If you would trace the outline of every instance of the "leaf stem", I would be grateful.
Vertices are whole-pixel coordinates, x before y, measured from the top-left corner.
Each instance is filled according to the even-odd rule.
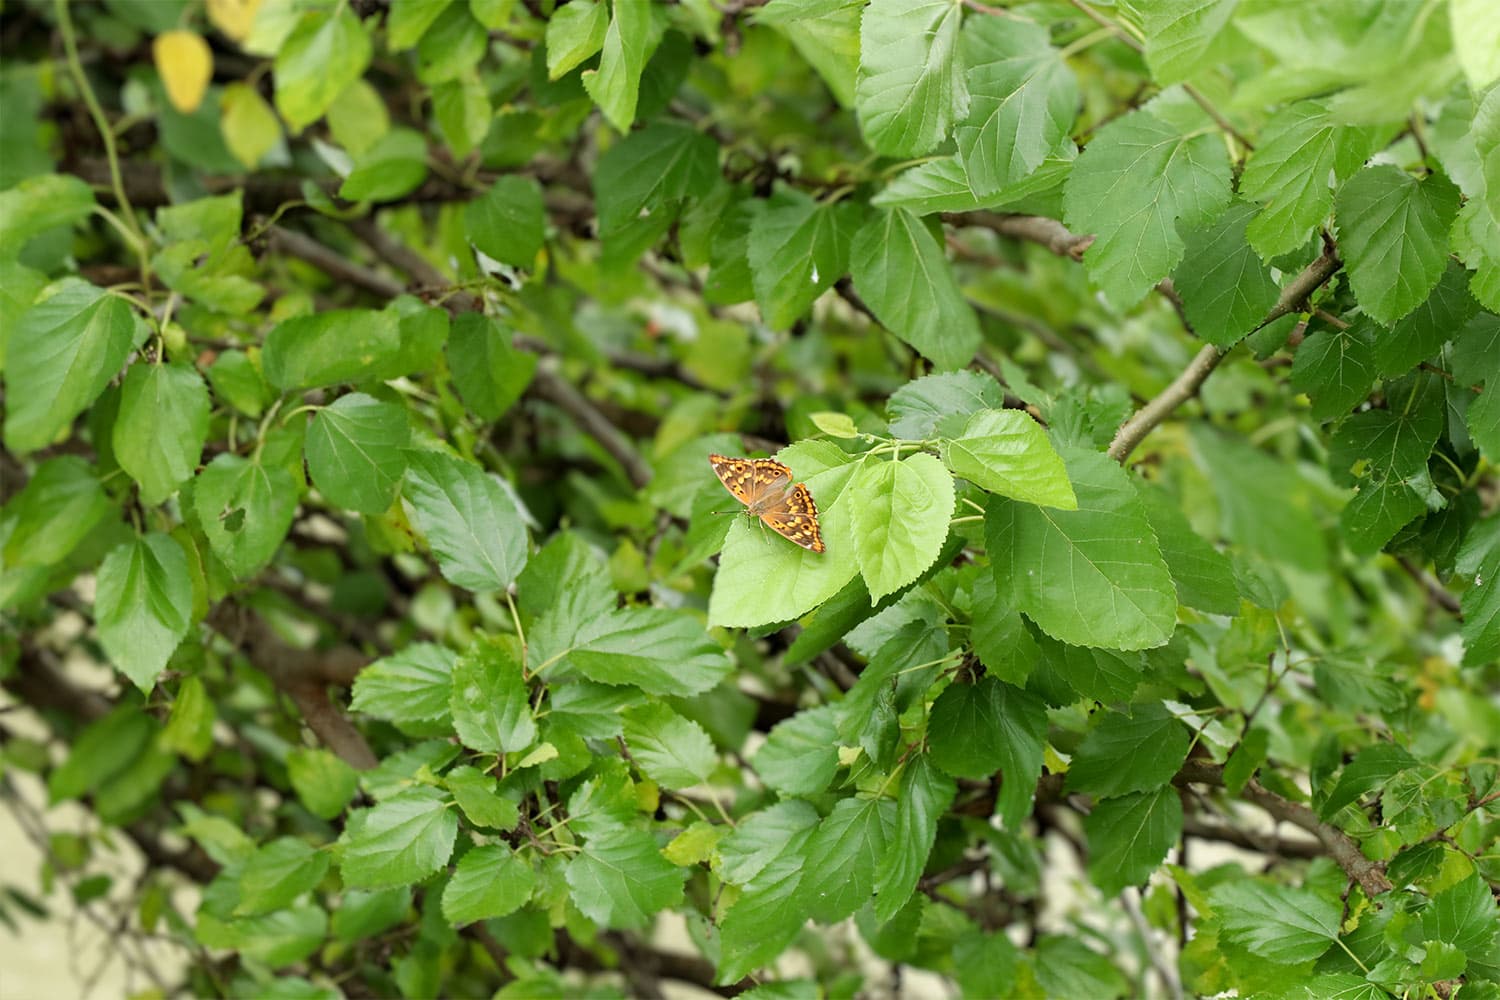
[[[527,655],[527,643],[515,603],[508,587],[504,592],[507,605],[521,645],[522,653],[522,668],[524,677]]]

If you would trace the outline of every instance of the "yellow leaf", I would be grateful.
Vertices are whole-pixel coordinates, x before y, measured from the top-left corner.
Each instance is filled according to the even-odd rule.
[[[212,54],[206,42],[196,33],[184,30],[173,30],[157,36],[153,43],[153,56],[170,101],[180,113],[192,113],[199,107],[212,74],[213,65]]]
[[[228,38],[238,43],[243,42],[249,34],[262,0],[207,0],[207,11],[209,19],[216,29]]]

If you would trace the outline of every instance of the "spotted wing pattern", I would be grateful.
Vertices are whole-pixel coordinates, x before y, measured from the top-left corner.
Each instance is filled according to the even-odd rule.
[[[713,470],[723,484],[747,509],[747,513],[761,518],[765,524],[795,544],[819,553],[824,551],[815,503],[805,484],[793,484],[791,470],[783,464],[771,459],[733,458],[715,454],[709,456]]]

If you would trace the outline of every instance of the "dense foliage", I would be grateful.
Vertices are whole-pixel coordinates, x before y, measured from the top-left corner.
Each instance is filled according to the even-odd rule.
[[[1041,0],[996,6],[969,0],[399,0],[34,0],[5,5],[0,83],[0,364],[4,379],[0,597],[4,801],[46,854],[41,873],[5,868],[0,917],[18,931],[81,911],[107,921],[123,955],[144,939],[179,947],[151,989],[220,996],[660,996],[663,980],[761,997],[854,997],[933,973],[966,996],[1500,997],[1494,885],[1500,869],[1500,19],[1489,0]],[[826,551],[799,547],[740,511],[708,465],[709,454],[776,456],[812,494]],[[115,882],[119,854],[145,859],[139,879]]]

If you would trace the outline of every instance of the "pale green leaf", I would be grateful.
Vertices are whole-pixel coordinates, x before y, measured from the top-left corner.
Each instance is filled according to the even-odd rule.
[[[200,525],[215,553],[237,579],[246,579],[268,563],[288,531],[295,513],[300,490],[291,473],[282,465],[266,465],[226,452],[218,456],[198,475],[193,484],[193,500]]]
[[[1290,965],[1314,960],[1327,951],[1339,934],[1342,909],[1336,899],[1328,899],[1309,889],[1247,879],[1216,885],[1209,893],[1215,915],[1220,920],[1224,939],[1243,946],[1256,955],[1274,962]]]
[[[1256,206],[1237,200],[1213,223],[1184,231],[1185,255],[1173,272],[1173,282],[1193,331],[1206,342],[1228,348],[1256,328],[1279,299],[1280,288],[1246,239],[1247,226],[1256,214]]]
[[[955,499],[952,477],[935,457],[922,452],[900,461],[867,461],[862,464],[848,486],[856,557],[873,602],[915,580],[934,563],[947,537]]]
[[[604,37],[598,69],[583,72],[583,85],[608,120],[621,134],[628,132],[635,117],[643,70],[660,41],[662,32],[654,17],[653,4],[632,0],[613,0],[611,19]]]
[[[502,844],[475,847],[463,856],[443,893],[441,905],[444,917],[455,927],[505,916],[517,910],[529,900],[537,881],[531,863]]]
[[[187,633],[192,602],[192,582],[185,553],[176,541],[163,534],[152,533],[111,550],[98,571],[95,610],[100,642],[113,663],[143,692],[151,690],[156,678]]]
[[[549,79],[556,80],[592,56],[602,48],[609,25],[608,7],[605,3],[594,0],[575,0],[557,9],[547,23],[545,38]]]
[[[367,31],[357,16],[345,7],[331,12],[317,12],[306,15],[277,51],[274,70],[276,108],[295,133],[321,117],[344,88],[362,75],[371,58],[372,48]]]
[[[974,413],[960,436],[942,440],[942,459],[953,473],[990,492],[1033,504],[1076,510],[1077,503],[1063,463],[1040,426],[1023,411],[988,409]]]
[[[537,740],[537,727],[531,711],[530,692],[519,663],[502,640],[479,638],[457,661],[452,671],[450,707],[456,732],[464,745],[480,752],[502,754],[524,750]]]
[[[1160,86],[1166,86],[1186,80],[1204,67],[1212,52],[1211,47],[1228,24],[1235,10],[1237,0],[1153,0],[1144,3],[1138,1],[1131,6],[1139,10],[1145,41],[1145,56],[1155,82]]]
[[[400,407],[360,393],[350,393],[317,411],[308,428],[305,444],[306,463],[314,485],[332,504],[371,515],[389,510],[407,465],[406,450],[410,435],[407,413]]]
[[[665,704],[655,702],[625,712],[624,737],[632,758],[646,775],[664,787],[676,789],[685,788],[705,781],[717,762],[717,755],[708,734],[696,723],[680,716]]]
[[[458,827],[457,815],[446,795],[431,787],[414,787],[385,800],[372,808],[355,812],[350,818],[339,841],[341,849],[340,868],[345,885],[354,888],[383,888],[410,884],[423,880],[446,864],[452,852]]]
[[[969,98],[958,47],[962,5],[955,0],[875,0],[862,12],[860,61],[854,101],[864,136],[874,150],[888,156],[917,156],[928,152],[945,139],[955,122],[962,120],[968,109]]]
[[[452,687],[456,656],[450,649],[433,643],[417,642],[405,646],[391,655],[380,658],[362,669],[354,679],[351,709],[394,722],[437,721],[446,722],[449,718],[449,694]]]
[[[613,929],[634,929],[646,926],[656,912],[681,903],[687,871],[664,859],[651,834],[636,829],[619,829],[590,837],[580,852],[572,856],[565,875],[574,903],[583,914],[603,927]]]
[[[446,580],[472,591],[494,591],[508,587],[524,567],[528,554],[528,539],[521,513],[511,495],[492,475],[473,464],[435,451],[408,451],[409,462],[402,495],[413,511],[413,523],[426,539]]]

